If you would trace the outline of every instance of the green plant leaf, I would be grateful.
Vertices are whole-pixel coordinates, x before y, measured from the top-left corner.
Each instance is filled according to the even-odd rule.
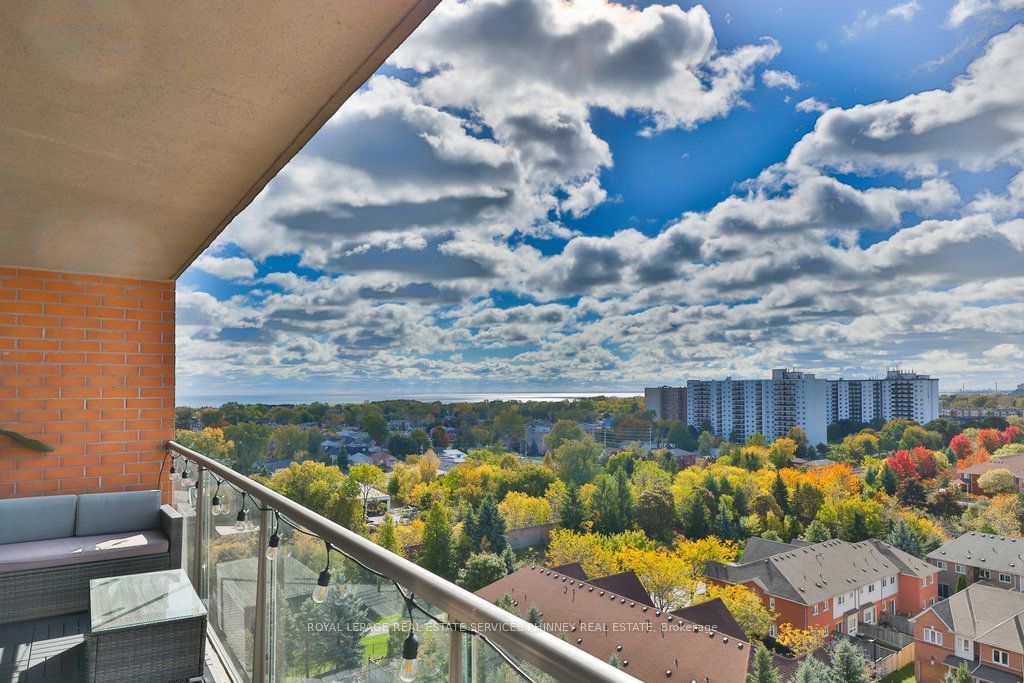
[[[28,448],[38,451],[45,452],[53,451],[54,447],[37,440],[29,438],[17,432],[10,430],[0,429],[0,436],[5,436]]]

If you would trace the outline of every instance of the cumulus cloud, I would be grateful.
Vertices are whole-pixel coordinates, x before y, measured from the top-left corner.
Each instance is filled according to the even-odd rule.
[[[774,88],[787,88],[793,90],[797,90],[802,86],[795,75],[788,71],[767,69],[762,74],[762,80],[767,87]]]
[[[946,21],[947,26],[955,28],[960,26],[971,18],[984,14],[995,12],[1006,12],[1024,9],[1024,0],[960,0],[949,10]]]
[[[814,97],[809,97],[796,103],[795,108],[798,111],[807,113],[814,112],[822,113],[828,110],[829,108],[828,104]]]
[[[253,278],[257,271],[256,265],[251,259],[242,257],[219,257],[208,254],[203,254],[192,263],[193,267],[226,280],[233,280],[240,279],[245,280]]]
[[[917,174],[936,174],[940,162],[947,161],[966,169],[982,170],[1003,162],[1020,166],[1024,159],[1024,89],[1010,85],[1024,81],[1024,25],[1019,25],[992,39],[984,51],[949,88],[916,93],[901,99],[826,111],[817,121],[814,130],[797,143],[790,155],[790,163],[826,167],[843,171],[897,170]]]

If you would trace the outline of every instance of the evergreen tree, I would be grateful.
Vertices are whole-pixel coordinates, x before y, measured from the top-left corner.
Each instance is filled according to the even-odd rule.
[[[1017,523],[1020,531],[1024,534],[1024,492],[1018,492],[1016,499],[1015,514]]]
[[[463,521],[463,535],[466,539],[472,551],[478,551],[480,546],[481,538],[480,528],[475,510],[471,506],[467,506],[468,508],[465,513]]]
[[[722,498],[719,502],[718,511],[715,520],[714,535],[723,540],[733,540],[737,537],[737,532],[733,517],[732,511],[726,500]]]
[[[733,488],[729,481],[727,477],[723,476],[719,481],[718,486],[719,495],[733,495]]]
[[[842,637],[833,647],[831,653],[831,664],[827,681],[831,683],[867,683],[869,679],[867,672],[867,660],[862,650],[850,640]]]
[[[958,592],[966,588],[967,583],[965,575],[961,574],[957,576],[956,586],[955,584],[954,593]]]
[[[891,495],[895,495],[899,483],[898,479],[893,471],[888,466],[888,464],[883,464],[881,473],[880,482],[887,494]]]
[[[637,500],[635,512],[635,519],[637,524],[652,540],[669,541],[674,534],[673,530],[676,520],[676,514],[674,500],[671,492],[663,485],[659,484],[641,493]]]
[[[815,657],[810,654],[808,654],[800,666],[792,683],[821,683],[828,680],[829,674],[829,669],[825,664]]]
[[[947,671],[943,679],[943,683],[972,683],[973,679],[967,667],[966,663],[962,663],[955,671]]]
[[[868,485],[873,487],[877,479],[877,469],[873,466],[869,466],[866,471],[865,476],[865,483]]]
[[[536,626],[542,626],[543,622],[543,616],[536,604],[531,604],[526,614],[525,619],[528,622]]]
[[[519,616],[518,610],[509,594],[505,593],[495,601],[495,605],[505,610],[506,611]]]
[[[506,523],[499,511],[494,496],[488,493],[481,502],[476,514],[477,532],[479,537],[480,551],[488,551],[497,554],[501,554],[507,545],[507,536]],[[483,541],[487,541],[485,549]]]
[[[827,527],[820,520],[813,520],[805,529],[802,538],[812,543],[819,543],[831,539],[832,535]]]
[[[847,523],[844,523],[840,531],[840,539],[850,542],[859,542],[867,539],[871,535],[868,529],[865,518],[863,513],[856,509]]]
[[[759,644],[755,650],[753,666],[751,671],[747,674],[746,683],[780,683],[780,677],[778,672],[773,665],[771,655],[765,646]]]
[[[909,526],[905,520],[900,519],[893,528],[889,536],[888,542],[892,545],[916,557],[920,555],[919,547],[915,539]]]
[[[685,509],[683,524],[683,532],[686,538],[693,540],[703,539],[709,535],[710,531],[710,526],[706,509],[699,496],[692,496]]]
[[[511,546],[509,544],[505,549],[501,556],[506,568],[506,573],[512,573],[515,569],[515,564],[516,558]]]
[[[426,569],[450,581],[455,579],[455,572],[454,554],[455,546],[452,525],[449,511],[436,501],[426,515],[420,563]]]
[[[580,497],[580,489],[578,485],[573,482],[569,482],[559,512],[559,522],[561,527],[565,529],[578,532],[581,528],[583,523],[587,518],[587,511],[584,503]]]
[[[790,542],[795,538],[799,537],[802,530],[802,526],[797,518],[792,515],[786,515],[784,519],[782,538],[786,543]]]
[[[711,472],[709,472],[704,476],[703,484],[704,488],[716,499],[719,497],[720,493],[718,482]]]
[[[458,584],[469,591],[476,591],[501,579],[507,574],[505,564],[502,558],[492,553],[480,553],[471,555],[462,568],[458,572]]]
[[[749,514],[749,504],[748,497],[745,491],[742,487],[737,487],[733,495],[733,506],[738,516],[744,516]]]
[[[615,668],[619,668],[621,664],[621,661],[618,654],[614,654],[609,658],[608,663]]]
[[[782,479],[781,474],[777,473],[772,486],[772,494],[784,514],[789,514],[790,510],[788,491]]]

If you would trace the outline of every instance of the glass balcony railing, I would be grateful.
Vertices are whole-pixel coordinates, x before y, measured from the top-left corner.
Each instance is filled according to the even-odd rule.
[[[171,453],[188,461],[194,485],[174,489],[179,508],[189,517],[186,536],[188,573],[209,611],[209,624],[229,675],[242,683],[301,681],[473,681],[477,683],[510,683],[516,681],[632,681],[636,679],[467,591],[386,550],[214,460],[171,441]],[[412,661],[404,647],[411,628],[419,645]],[[326,591],[317,591],[324,569],[332,576]]]

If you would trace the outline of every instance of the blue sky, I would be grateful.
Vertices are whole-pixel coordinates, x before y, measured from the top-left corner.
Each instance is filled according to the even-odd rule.
[[[446,0],[178,282],[180,394],[304,399],[324,395],[408,396],[487,391],[612,391],[718,375],[760,376],[783,364],[835,376],[875,376],[895,364],[940,376],[945,388],[1022,382],[1020,359],[1024,346],[1024,96],[1016,85],[1024,81],[1024,0],[983,0],[841,3],[801,2],[615,3],[544,0]]]

